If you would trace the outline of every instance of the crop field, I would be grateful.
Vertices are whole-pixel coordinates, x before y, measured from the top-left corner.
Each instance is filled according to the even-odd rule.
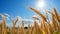
[[[55,7],[52,9],[52,12],[48,10],[45,11],[47,13],[47,15],[50,15],[51,18],[50,18],[50,20],[49,20],[49,17],[43,14],[41,12],[34,8],[31,7],[28,8],[33,11],[32,12],[36,13],[38,15],[41,17],[41,19],[38,18],[38,17],[31,17],[35,19],[35,21],[34,21],[34,25],[32,26],[31,25],[28,25],[28,27],[24,27],[24,19],[22,20],[22,26],[20,27],[19,25],[18,27],[15,27],[16,23],[18,22],[19,19],[17,17],[16,20],[12,19],[12,24],[13,24],[13,27],[11,28],[10,27],[6,27],[6,20],[5,20],[5,17],[2,17],[2,23],[0,23],[0,34],[60,34],[60,15],[58,13]],[[39,24],[38,23],[37,20],[39,21]],[[39,24],[41,24],[40,26]],[[41,19],[42,19],[42,20]],[[41,21],[40,20],[41,20]],[[51,20],[51,21],[50,21]]]

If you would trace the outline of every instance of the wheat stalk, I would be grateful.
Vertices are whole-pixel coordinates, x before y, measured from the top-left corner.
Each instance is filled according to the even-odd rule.
[[[25,34],[24,29],[24,19],[23,17],[22,24],[22,34]]]
[[[53,8],[53,12],[60,24],[59,16],[57,12],[56,8]]]
[[[47,20],[47,19],[42,13],[35,9],[31,7],[29,8],[32,10],[34,10],[32,11],[38,14],[38,15],[42,17],[42,20],[43,18],[46,22]]]
[[[42,30],[43,34],[48,34],[48,32],[46,28],[45,21],[43,20],[41,24],[42,28]]]

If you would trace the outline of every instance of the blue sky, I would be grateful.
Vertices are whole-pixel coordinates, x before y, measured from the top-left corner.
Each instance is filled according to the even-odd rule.
[[[35,14],[29,10],[28,7],[30,6],[35,7],[35,3],[37,3],[37,0],[0,0],[0,13],[8,13],[11,17],[20,16],[24,18],[29,18],[33,15]],[[60,11],[60,7],[59,9],[60,4],[60,0],[52,0],[54,1],[50,0],[46,0],[47,5],[48,4],[46,8],[50,9],[51,7],[52,9],[51,5],[56,7],[58,11]],[[50,5],[48,3],[49,1]]]
[[[28,6],[33,5],[33,3],[32,5],[33,1],[27,0],[0,0],[0,13],[8,13],[11,17],[20,16],[24,18],[28,18],[32,15],[34,14],[29,10],[28,11]]]
[[[39,0],[0,0],[0,14],[5,14],[5,13],[11,16],[9,17],[12,18],[16,18],[14,17],[19,16],[23,18],[30,19],[31,17],[32,16],[36,14],[34,13],[30,10],[29,11],[29,6],[31,6],[35,8],[36,8],[36,6],[35,6],[38,1]],[[45,8],[51,10],[52,10],[52,6],[56,7],[58,11],[59,14],[60,12],[59,13],[60,9],[60,0],[47,0],[45,1],[47,5]],[[39,8],[37,8],[37,9],[38,9]]]

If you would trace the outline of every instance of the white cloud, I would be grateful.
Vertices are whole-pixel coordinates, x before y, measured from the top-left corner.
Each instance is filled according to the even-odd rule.
[[[24,19],[24,21],[32,21],[33,23],[33,20],[31,19]]]
[[[0,14],[1,17],[4,17],[4,15],[2,14]]]
[[[31,16],[34,17],[38,17],[35,15]]]
[[[3,17],[1,18],[6,17],[7,20],[11,19],[10,18],[9,19],[10,15],[6,13],[3,14],[0,14],[1,17]]]
[[[10,15],[6,13],[4,13],[5,16],[10,17]]]
[[[4,13],[4,17],[5,16],[7,20],[10,20],[10,17],[9,19],[10,15],[6,13]]]

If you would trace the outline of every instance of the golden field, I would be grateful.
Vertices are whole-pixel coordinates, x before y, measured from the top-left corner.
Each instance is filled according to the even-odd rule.
[[[22,26],[20,28],[18,25],[17,29],[15,26],[18,21],[18,17],[14,22],[14,19],[12,19],[12,21],[13,27],[11,29],[10,27],[6,28],[6,22],[5,17],[3,17],[2,22],[0,25],[0,34],[60,34],[60,16],[57,11],[56,8],[53,8],[52,12],[48,10],[46,10],[46,12],[49,16],[50,15],[51,19],[50,17],[51,21],[50,23],[50,21],[48,17],[48,16],[46,16],[36,9],[31,7],[28,8],[30,9],[42,18],[42,22],[41,20],[41,22],[39,22],[41,25],[38,25],[38,22],[36,20],[39,20],[40,21],[41,19],[40,19],[37,17],[32,17],[35,19],[34,24],[34,26],[32,26],[28,25],[27,29],[24,28],[24,18],[22,21]]]

